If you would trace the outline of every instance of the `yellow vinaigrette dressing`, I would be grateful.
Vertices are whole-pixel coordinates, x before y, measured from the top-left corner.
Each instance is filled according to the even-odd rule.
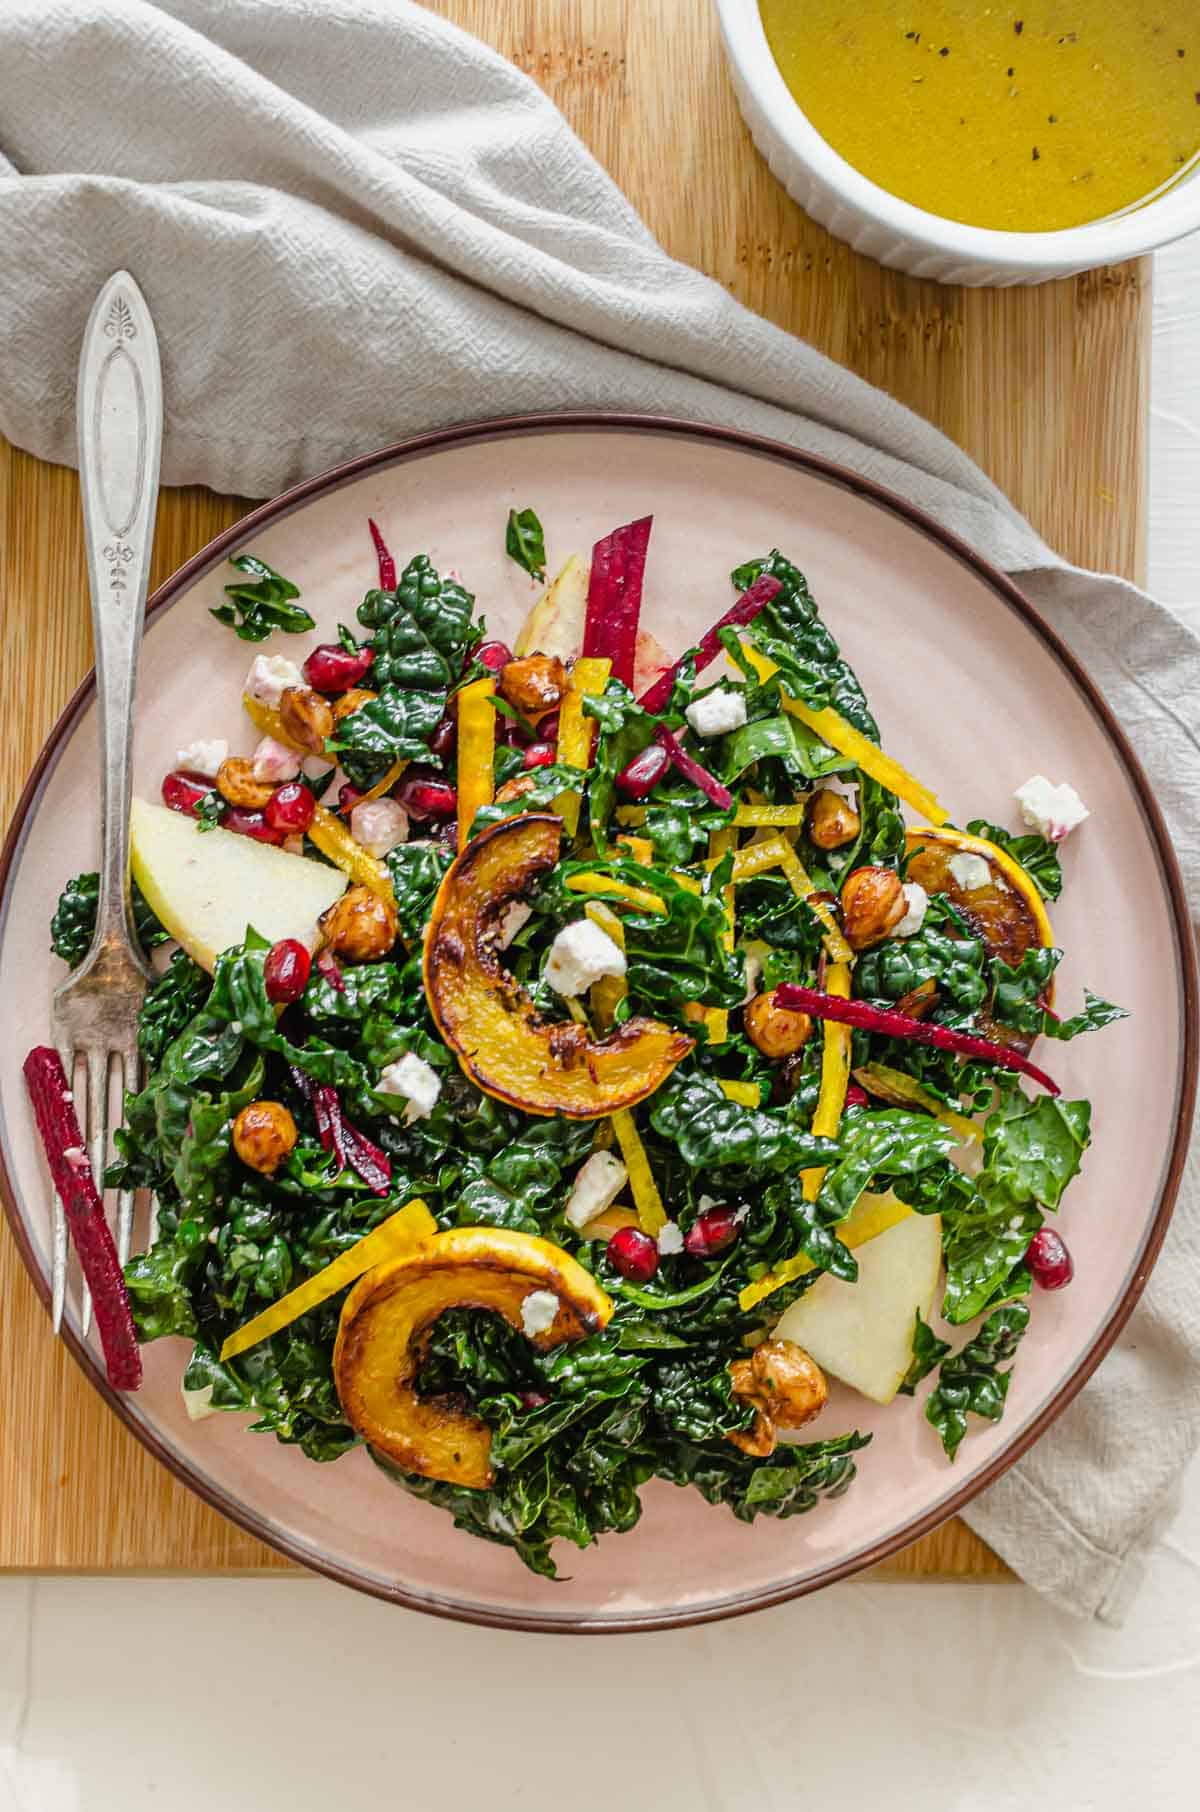
[[[1029,0],[1022,6],[986,4],[981,0],[760,0],[764,29],[784,80],[814,127],[841,156],[881,187],[931,212],[974,226],[1021,231],[1054,230],[1093,221],[1141,202],[1188,170],[1200,152],[1200,0]]]

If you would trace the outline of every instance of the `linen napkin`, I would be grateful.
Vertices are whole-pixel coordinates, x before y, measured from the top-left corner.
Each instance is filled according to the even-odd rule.
[[[43,458],[73,461],[75,368],[84,320],[102,280],[126,265],[143,285],[160,330],[167,406],[163,480],[265,496],[344,457],[459,418],[585,406],[665,413],[752,431],[830,457],[910,499],[1009,571],[1087,666],[1130,732],[1169,820],[1190,890],[1200,881],[1200,753],[1191,719],[1200,691],[1200,646],[1166,610],[1124,582],[1066,567],[961,451],[909,411],[732,300],[719,286],[668,258],[538,88],[488,48],[403,0],[0,0],[0,431]],[[1072,1612],[1118,1620],[1137,1580],[1140,1553],[1165,1515],[1200,1428],[1200,1176],[1191,1162],[1163,1256],[1129,1329],[1094,1380],[1040,1443],[967,1511],[967,1519],[1029,1582]]]

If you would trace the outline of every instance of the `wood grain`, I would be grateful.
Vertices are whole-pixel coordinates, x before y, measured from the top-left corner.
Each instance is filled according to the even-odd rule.
[[[724,69],[710,0],[435,0],[435,9],[489,41],[541,83],[671,252],[713,276],[749,307],[804,338],[930,418],[975,456],[1050,540],[1075,561],[1140,577],[1144,560],[1149,267],[1136,264],[1033,290],[958,291],[911,279],[862,260],[807,219],[778,186],[748,140]],[[258,1571],[288,1564],[201,1504],[148,1456],[94,1395],[50,1331],[6,1228],[0,1242],[0,1569]],[[0,789],[5,823],[37,749],[92,660],[76,477],[0,444],[3,539],[0,548]],[[154,584],[246,508],[238,499],[180,489],[160,500]],[[954,1521],[879,1570],[884,1577],[997,1577],[1004,1567],[962,1524]]]

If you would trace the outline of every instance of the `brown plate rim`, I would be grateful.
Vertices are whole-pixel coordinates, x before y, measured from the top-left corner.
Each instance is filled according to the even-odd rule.
[[[886,488],[838,464],[766,437],[671,416],[578,410],[481,419],[442,428],[348,459],[260,504],[191,557],[156,590],[147,607],[147,616],[167,608],[193,582],[256,531],[289,515],[303,504],[370,473],[434,451],[496,438],[569,430],[676,435],[724,445],[782,462],[852,492],[905,521],[973,571],[1046,645],[1091,707],[1130,779],[1151,833],[1172,912],[1184,1010],[1182,1059],[1176,1130],[1155,1216],[1122,1297],[1084,1356],[1038,1415],[994,1459],[958,1491],[866,1548],[804,1577],[710,1606],[642,1616],[550,1618],[437,1599],[365,1579],[338,1561],[315,1555],[201,1478],[166,1443],[134,1418],[121,1394],[112,1390],[95,1354],[64,1325],[65,1344],[91,1384],[147,1450],[208,1504],[248,1533],[302,1566],[374,1597],[446,1619],[491,1627],[554,1634],[625,1634],[718,1621],[793,1600],[876,1565],[952,1517],[1018,1460],[1072,1401],[1113,1345],[1136,1305],[1163,1244],[1186,1161],[1200,1063],[1197,964],[1182,876],[1158,800],[1115,714],[1078,659],[1008,576],[923,511]],[[10,872],[22,842],[25,823],[60,747],[95,692],[94,670],[81,682],[52,729],[17,802],[0,857],[0,905],[7,896]],[[50,1285],[25,1235],[4,1153],[0,1146],[0,1198],[23,1261],[43,1305],[49,1307]]]

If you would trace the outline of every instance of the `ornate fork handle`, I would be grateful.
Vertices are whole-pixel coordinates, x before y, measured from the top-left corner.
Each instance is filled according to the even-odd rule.
[[[158,343],[149,311],[135,281],[123,270],[112,277],[98,296],[85,330],[77,393],[79,463],[95,647],[102,781],[101,816],[101,869],[96,932],[90,957],[123,944],[139,955],[133,930],[128,872],[133,712],[138,657],[148,584],[161,446],[162,397]]]

